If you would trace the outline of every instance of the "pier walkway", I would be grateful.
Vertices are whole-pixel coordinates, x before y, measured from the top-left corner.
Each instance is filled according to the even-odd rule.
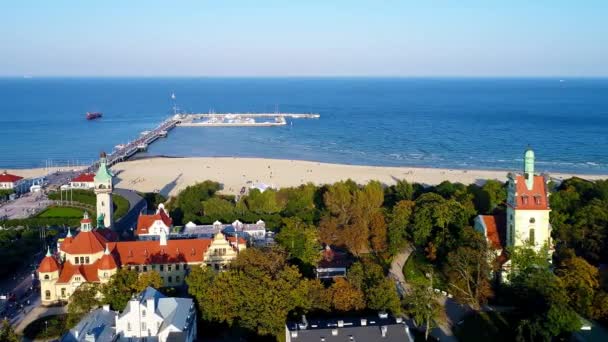
[[[296,119],[311,119],[320,118],[319,114],[284,113],[283,113],[210,113],[206,114],[184,114],[175,116],[179,118],[178,126],[189,126],[218,127],[241,126],[261,127],[266,126],[282,126],[287,124],[287,118]],[[265,119],[274,119],[270,121],[255,121],[260,118]]]

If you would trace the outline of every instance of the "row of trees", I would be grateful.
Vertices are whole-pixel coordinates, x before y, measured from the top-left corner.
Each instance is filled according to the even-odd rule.
[[[316,279],[308,279],[302,276],[297,267],[288,263],[286,252],[280,248],[264,249],[251,248],[242,252],[226,272],[216,273],[209,268],[193,268],[186,280],[188,285],[189,292],[197,301],[203,320],[232,324],[236,324],[262,335],[280,336],[284,331],[284,326],[288,317],[298,317],[302,314],[317,311],[335,311],[344,312],[368,309],[377,311],[386,310],[400,314],[400,301],[393,282],[385,276],[381,267],[373,263],[367,264],[355,263],[348,273],[348,280],[340,278],[327,287]]]

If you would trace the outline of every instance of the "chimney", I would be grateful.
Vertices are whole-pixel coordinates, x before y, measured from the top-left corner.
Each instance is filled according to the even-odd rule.
[[[338,320],[337,325],[337,326],[341,328],[344,327],[344,321],[342,320]]]
[[[397,324],[398,322],[399,324],[403,322],[403,318],[401,317],[396,317],[395,319]]]
[[[110,308],[110,306],[106,304],[107,305],[103,305],[103,307],[102,305],[103,311],[109,312]]]
[[[162,246],[166,246],[167,244],[167,238],[166,233],[163,228],[162,230],[161,228],[160,235],[160,245]]]
[[[366,326],[367,324],[367,319],[363,318],[361,320],[361,326]]]
[[[381,326],[381,333],[383,338],[387,336],[387,326],[383,326],[385,325]]]
[[[331,333],[333,337],[334,336],[337,336],[338,334],[338,329],[332,329]]]

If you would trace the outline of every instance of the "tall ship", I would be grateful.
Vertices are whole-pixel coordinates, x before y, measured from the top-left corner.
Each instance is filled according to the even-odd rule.
[[[86,115],[86,119],[88,120],[92,120],[96,119],[101,118],[103,114],[100,112],[87,112]]]

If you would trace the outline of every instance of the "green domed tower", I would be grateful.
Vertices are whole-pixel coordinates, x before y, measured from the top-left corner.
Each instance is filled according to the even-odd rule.
[[[533,187],[534,177],[534,165],[535,155],[533,150],[528,146],[528,147],[525,152],[524,157],[524,174],[526,185],[526,186],[530,191]]]

